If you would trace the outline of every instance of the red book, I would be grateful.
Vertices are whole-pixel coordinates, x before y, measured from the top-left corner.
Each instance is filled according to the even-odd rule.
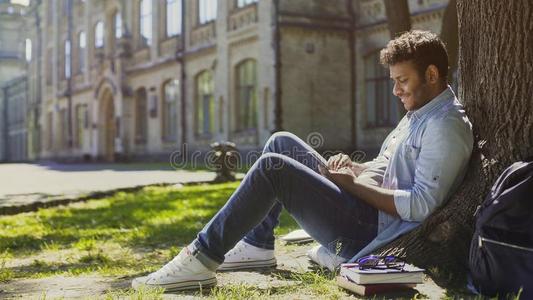
[[[362,296],[365,296],[377,294],[384,293],[401,291],[411,289],[415,287],[417,283],[396,283],[374,284],[364,284],[366,285],[357,284],[347,278],[343,276],[337,276],[336,279],[337,284],[341,287]]]

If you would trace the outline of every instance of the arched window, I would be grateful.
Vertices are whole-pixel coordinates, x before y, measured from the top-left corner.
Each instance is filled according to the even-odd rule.
[[[147,94],[145,88],[141,88],[136,91],[135,96],[135,144],[145,144],[147,139]]]
[[[152,41],[152,0],[141,0],[140,5],[140,12],[139,19],[140,29],[141,45],[151,45]]]
[[[198,0],[198,19],[200,24],[204,24],[211,21],[215,20],[217,16],[217,0]]]
[[[85,63],[86,43],[86,35],[84,31],[81,31],[78,35],[78,71],[81,73],[85,72]]]
[[[113,18],[114,22],[114,35],[116,39],[120,39],[122,36],[122,20],[121,15],[119,11],[116,11]]]
[[[397,99],[392,93],[393,85],[388,73],[387,69],[380,65],[379,60],[379,52],[374,52],[366,57],[364,62],[365,72],[365,84],[366,106],[366,121],[368,127],[382,127],[395,126],[399,120],[399,105]]]
[[[100,21],[96,23],[95,28],[95,48],[100,48],[104,46],[104,25],[102,21]]]
[[[83,148],[84,142],[84,133],[85,125],[87,122],[86,118],[87,116],[87,105],[85,104],[78,104],[77,106],[76,104],[75,115],[75,128],[74,145],[78,148]]]
[[[70,78],[71,76],[71,45],[70,40],[66,40],[64,46],[64,74],[65,78]]]
[[[25,42],[25,57],[27,62],[30,62],[32,58],[32,43],[31,39],[26,39]]]
[[[181,33],[181,28],[182,6],[182,0],[166,0],[166,27],[167,37],[175,36]]]
[[[162,117],[163,115],[163,139],[167,141],[175,141],[177,137],[177,105],[179,97],[179,80],[170,80],[164,84],[163,89],[164,96],[162,108],[163,110]]]
[[[196,133],[199,135],[208,135],[214,133],[214,118],[215,114],[214,97],[213,93],[214,91],[214,85],[212,73],[208,71],[204,71],[197,76],[196,81]]]
[[[235,113],[236,119],[237,131],[243,131],[257,129],[258,122],[257,79],[256,60],[248,59],[237,65],[236,70],[236,115]]]

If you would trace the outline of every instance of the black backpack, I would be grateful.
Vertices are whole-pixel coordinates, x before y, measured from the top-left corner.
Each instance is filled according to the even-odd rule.
[[[470,247],[469,264],[472,282],[477,291],[486,296],[496,296],[505,298],[513,294],[517,295],[522,288],[520,299],[533,299],[533,162],[516,162],[506,169],[497,180],[484,201],[475,212],[476,222],[474,235]]]

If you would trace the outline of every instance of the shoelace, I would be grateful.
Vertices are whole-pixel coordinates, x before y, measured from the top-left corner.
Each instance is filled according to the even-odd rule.
[[[165,275],[175,274],[176,273],[182,271],[184,267],[186,267],[187,263],[191,261],[192,260],[188,257],[183,258],[185,259],[181,259],[179,255],[178,255],[160,269],[152,274],[153,277],[157,277],[161,278]]]
[[[248,246],[244,243],[239,242],[238,246],[234,248],[234,249],[230,254],[230,255],[234,255],[243,251],[243,249],[247,247]]]

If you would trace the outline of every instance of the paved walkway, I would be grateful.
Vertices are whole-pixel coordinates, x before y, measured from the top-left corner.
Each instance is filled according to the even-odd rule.
[[[41,164],[0,164],[0,214],[14,207],[18,207],[38,202],[49,202],[69,198],[71,199],[97,192],[106,192],[114,190],[147,185],[166,183],[166,184],[199,182],[212,181],[215,177],[215,173],[204,171],[196,171],[174,170],[170,165],[161,163],[115,164],[68,164],[45,163]]]

